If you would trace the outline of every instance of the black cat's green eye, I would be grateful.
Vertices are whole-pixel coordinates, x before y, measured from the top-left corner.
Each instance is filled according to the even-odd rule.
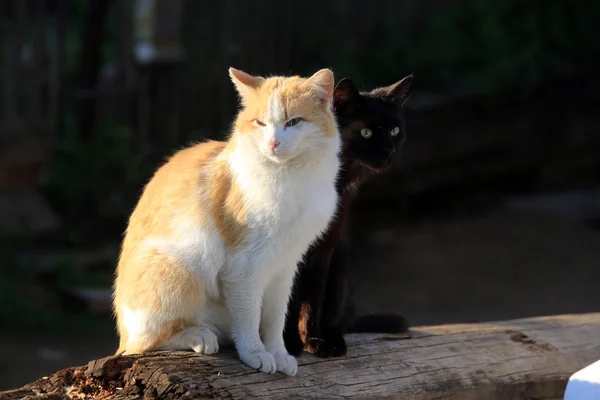
[[[400,128],[398,127],[396,127],[392,129],[390,133],[392,137],[393,136],[394,137],[398,135],[400,131]]]
[[[361,136],[367,139],[371,137],[373,133],[371,129],[365,128],[361,130]]]
[[[293,118],[286,122],[285,127],[291,127],[296,125],[302,121],[302,118],[296,117],[298,118]]]

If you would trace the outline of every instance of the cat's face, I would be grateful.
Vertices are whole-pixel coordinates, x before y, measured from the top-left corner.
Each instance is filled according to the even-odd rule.
[[[253,146],[267,159],[277,163],[284,163],[306,152],[320,152],[324,141],[330,140],[338,134],[332,109],[332,97],[334,85],[334,76],[330,70],[322,69],[309,78],[291,77],[273,77],[269,78],[255,77],[231,68],[230,76],[240,96],[243,107],[236,121],[236,128],[248,145]]]
[[[359,93],[351,80],[346,78],[340,81],[334,91],[334,108],[342,136],[343,145],[342,156],[343,161],[357,161],[371,168],[377,170],[386,168],[391,165],[397,156],[405,139],[406,134],[402,107],[410,95],[412,76],[408,76],[398,82],[385,88],[379,88],[367,93]]]

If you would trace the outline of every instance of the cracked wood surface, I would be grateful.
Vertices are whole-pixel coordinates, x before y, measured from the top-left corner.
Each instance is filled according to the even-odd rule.
[[[231,350],[212,356],[201,356],[191,352],[158,352],[143,356],[114,356],[92,361],[86,366],[66,369],[15,390],[0,392],[0,399],[180,399],[215,398],[322,399],[348,397],[354,398],[441,399],[562,399],[569,375],[600,358],[600,313],[544,317],[488,323],[414,327],[409,337],[377,334],[348,335],[349,353],[343,358],[325,360],[306,354],[300,358],[298,375],[294,377],[259,373],[242,365]]]

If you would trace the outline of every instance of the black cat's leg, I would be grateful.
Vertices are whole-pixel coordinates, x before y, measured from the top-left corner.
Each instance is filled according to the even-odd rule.
[[[329,252],[321,254],[314,258],[305,272],[304,276],[306,284],[306,297],[307,301],[301,304],[300,319],[305,325],[305,350],[312,353],[317,353],[323,341],[323,336],[321,330],[321,316],[324,303],[330,261],[331,257]]]
[[[292,289],[292,293],[288,303],[288,310],[286,315],[286,319],[284,331],[284,343],[289,354],[296,357],[302,354],[304,348],[304,344],[301,338],[299,330],[299,324],[302,295],[302,281],[300,283],[301,275],[298,275]]]
[[[321,343],[317,347],[315,353],[317,356],[325,358],[342,356],[346,354],[347,349],[345,341],[343,337],[345,316],[347,309],[347,305],[350,283],[348,278],[346,253],[343,247],[338,246],[333,255],[330,264],[321,315]]]

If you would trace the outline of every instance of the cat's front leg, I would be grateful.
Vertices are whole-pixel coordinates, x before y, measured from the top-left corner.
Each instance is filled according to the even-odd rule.
[[[303,352],[304,348],[304,344],[300,335],[299,328],[299,322],[301,307],[301,303],[300,288],[297,286],[292,288],[292,292],[289,300],[283,336],[285,345],[288,353],[296,357],[300,356]]]
[[[244,269],[236,268],[223,275],[222,279],[223,287],[223,293],[231,319],[231,335],[241,361],[250,367],[268,373],[276,373],[277,367],[274,356],[266,350],[260,338],[259,332],[261,309],[261,299],[262,291],[256,278],[250,274],[243,274]]]
[[[275,276],[268,285],[264,293],[260,329],[267,350],[274,355],[277,366],[277,370],[287,375],[295,375],[297,372],[297,360],[289,354],[285,346],[283,335],[284,328],[288,303],[295,273],[295,269],[290,269],[282,272]]]

